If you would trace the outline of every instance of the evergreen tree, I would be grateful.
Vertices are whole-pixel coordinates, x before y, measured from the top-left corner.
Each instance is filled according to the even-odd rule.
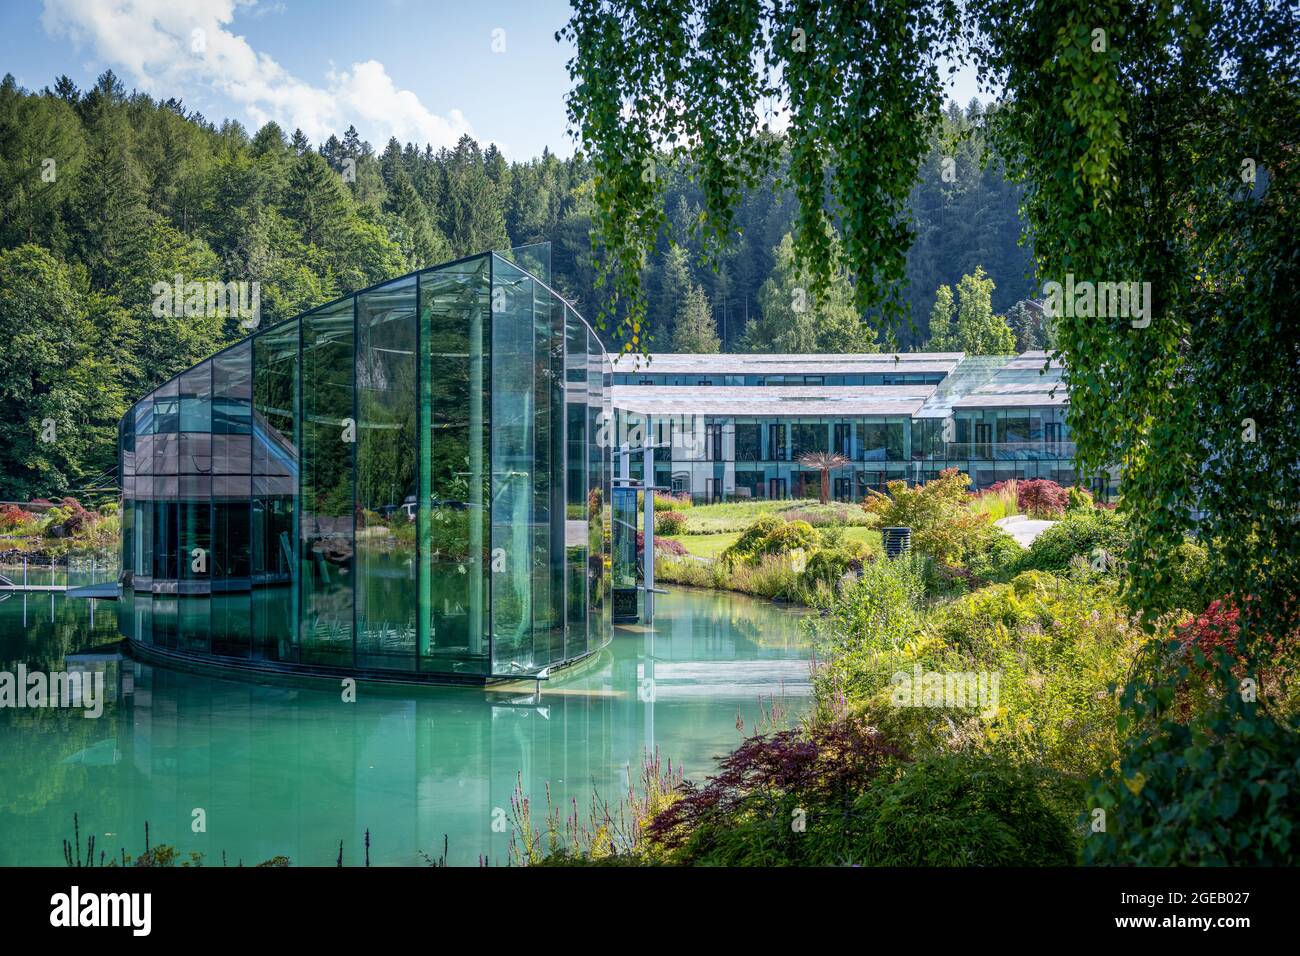
[[[648,333],[650,347],[661,341],[666,341],[672,336],[673,324],[680,311],[691,285],[691,276],[687,251],[682,246],[671,245],[664,251],[658,273],[654,305],[649,314]]]
[[[676,318],[672,341],[673,351],[681,353],[717,353],[721,345],[717,332],[717,327],[708,298],[701,287],[693,285],[688,288]]]
[[[348,214],[350,205],[347,191],[338,172],[331,168],[326,158],[313,152],[308,152],[298,157],[291,170],[285,194],[285,215],[298,225],[305,243],[324,245],[330,227]]]
[[[758,294],[760,315],[749,323],[742,339],[742,347],[747,351],[785,353],[865,353],[877,351],[874,334],[862,321],[853,301],[853,291],[848,277],[841,273],[832,280],[823,296],[813,296],[811,280],[796,265],[792,236],[787,233],[775,251],[775,265],[772,273]]]

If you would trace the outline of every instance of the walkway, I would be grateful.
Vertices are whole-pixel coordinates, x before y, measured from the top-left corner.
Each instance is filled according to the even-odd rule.
[[[1016,515],[997,520],[994,524],[1012,536],[1022,547],[1029,547],[1032,543],[1042,532],[1056,524],[1056,521],[1048,520],[1031,519],[1023,515]]]

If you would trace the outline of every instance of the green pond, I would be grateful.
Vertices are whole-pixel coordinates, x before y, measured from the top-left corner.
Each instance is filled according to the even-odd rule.
[[[768,725],[774,702],[778,721],[789,723],[808,706],[810,652],[801,635],[799,612],[738,595],[677,589],[658,599],[656,626],[618,627],[607,650],[544,684],[539,698],[531,682],[504,689],[360,686],[355,703],[328,686],[274,686],[139,663],[112,653],[117,636],[115,603],[43,594],[0,594],[0,671],[103,669],[108,700],[100,717],[88,719],[79,708],[0,708],[0,865],[62,865],[62,840],[72,838],[74,813],[79,816],[83,849],[88,834],[108,856],[142,851],[146,821],[152,841],[206,854],[205,865],[250,865],[282,854],[298,865],[334,865],[342,840],[345,865],[361,864],[365,831],[370,831],[372,865],[418,865],[443,854],[452,865],[507,864],[512,795],[521,781],[540,819],[548,798],[566,814],[575,799],[585,821],[594,793],[614,805],[639,776],[647,751],[699,781],[748,733]]]

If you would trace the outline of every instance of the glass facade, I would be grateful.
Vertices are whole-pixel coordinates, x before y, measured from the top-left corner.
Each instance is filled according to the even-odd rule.
[[[628,433],[647,426],[660,440],[680,427],[693,429],[700,441],[673,441],[669,459],[656,458],[656,484],[690,496],[697,502],[741,499],[818,497],[821,475],[799,464],[801,454],[829,451],[842,455],[850,462],[832,473],[832,494],[838,500],[859,500],[872,490],[883,491],[888,481],[924,482],[937,477],[943,469],[956,468],[971,475],[973,490],[1009,479],[1047,478],[1068,486],[1080,481],[1074,461],[1074,448],[1066,420],[1067,406],[956,410],[948,426],[954,441],[945,441],[945,419],[912,419],[905,415],[844,417],[694,416],[690,422],[622,410],[620,430]]]
[[[354,294],[257,333],[178,376],[133,405],[118,426],[124,503],[122,632],[137,646],[157,652],[274,669],[408,679],[481,680],[530,675],[601,649],[610,640],[607,514],[611,476],[604,439],[611,410],[612,366],[599,341],[579,315],[538,277],[497,254],[485,254],[409,275]]]

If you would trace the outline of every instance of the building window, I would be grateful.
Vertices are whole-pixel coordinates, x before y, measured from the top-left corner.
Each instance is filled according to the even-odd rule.
[[[783,461],[787,459],[786,448],[786,424],[768,424],[768,448],[767,460]]]
[[[828,430],[826,425],[821,423],[809,424],[800,423],[793,426],[793,454],[796,458],[809,453],[826,452],[827,434]]]
[[[842,455],[846,457],[851,457],[851,436],[852,432],[851,425],[847,423],[838,423],[834,425],[834,440],[833,449],[835,453]]]
[[[723,461],[722,446],[722,424],[705,424],[705,459],[711,461]]]
[[[760,425],[751,423],[735,425],[735,461],[757,461],[761,458],[760,435]]]

